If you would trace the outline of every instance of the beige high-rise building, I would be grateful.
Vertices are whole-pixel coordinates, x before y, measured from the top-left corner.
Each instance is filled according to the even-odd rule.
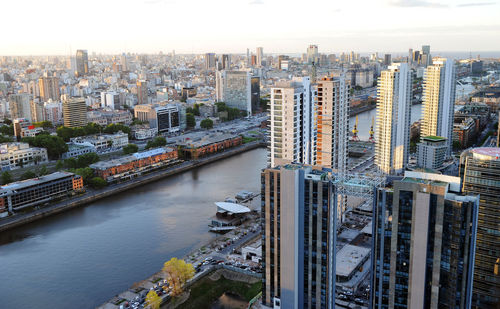
[[[317,133],[316,152],[317,164],[332,169],[340,175],[345,175],[348,153],[349,108],[349,92],[350,86],[343,76],[337,78],[331,77],[325,77],[317,82],[317,114],[316,123]]]
[[[87,109],[84,97],[71,98],[66,96],[63,99],[63,110],[64,126],[69,127],[81,127],[87,125]]]
[[[428,66],[425,71],[424,77],[423,98],[422,117],[421,132],[420,137],[435,136],[439,136],[447,139],[447,156],[451,155],[453,135],[453,123],[455,98],[456,78],[453,60],[447,60],[445,57],[434,60],[433,65]]]
[[[285,162],[295,162],[307,164],[314,164],[315,160],[314,155],[315,148],[314,109],[315,90],[311,86],[309,77],[301,77],[289,82],[278,83],[271,89],[270,112],[270,166],[274,167]]]
[[[412,83],[411,73],[406,63],[399,63],[391,66],[386,70],[382,71],[378,83],[377,118],[376,128],[375,163],[379,170],[386,174],[401,174],[405,169],[408,162],[410,137],[410,133],[411,91]]]
[[[44,76],[40,77],[38,81],[39,81],[40,95],[43,101],[48,101],[50,98],[54,101],[60,101],[59,78],[56,77]]]
[[[148,94],[147,81],[145,80],[138,80],[136,84],[137,85],[137,89],[138,105],[147,104],[148,104]]]

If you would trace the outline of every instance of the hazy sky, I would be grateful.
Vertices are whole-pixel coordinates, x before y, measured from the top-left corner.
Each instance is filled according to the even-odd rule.
[[[247,47],[254,51],[256,46],[263,46],[265,53],[287,52],[291,53],[304,52],[308,44],[318,44],[320,52],[335,52],[353,50],[358,52],[385,51],[404,51],[411,47],[418,48],[423,44],[430,44],[433,51],[500,51],[500,0],[299,0],[77,0],[2,0],[0,5],[2,26],[0,41],[0,55],[57,54],[69,54],[70,50],[83,49],[100,53],[139,52],[170,52],[173,48],[178,53],[226,52],[231,53],[245,53]]]

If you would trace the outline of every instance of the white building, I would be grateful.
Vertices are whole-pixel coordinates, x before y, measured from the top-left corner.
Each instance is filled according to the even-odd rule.
[[[263,47],[257,47],[256,52],[256,65],[259,67],[263,66],[262,65],[263,55],[264,57],[263,51]]]
[[[251,115],[252,111],[251,100],[251,79],[250,72],[246,71],[232,71],[227,70],[223,71],[216,72],[216,102],[225,102],[228,107],[236,108],[247,111],[248,115]]]
[[[424,78],[422,115],[421,136],[438,136],[446,138],[447,142],[447,156],[451,155],[452,148],[454,107],[455,99],[456,77],[453,60],[448,60],[444,58],[438,58],[431,65],[426,68]]]
[[[388,67],[387,70],[382,71],[378,83],[377,117],[376,130],[375,159],[375,163],[379,170],[387,174],[398,174],[403,173],[408,163],[410,136],[410,123],[412,80],[410,71],[406,63],[398,63]]]
[[[26,143],[8,143],[0,144],[0,164],[2,171],[7,170],[11,170],[23,167],[31,166],[39,164],[48,162],[47,150],[45,148],[31,147]]]
[[[419,167],[430,169],[438,170],[442,168],[445,158],[447,151],[447,143],[445,138],[434,136],[428,136],[422,138],[422,142],[418,144],[418,150],[417,148],[418,157],[417,155],[418,160],[417,163]]]
[[[118,93],[114,92],[103,92],[105,91],[101,92],[101,107],[104,108],[106,107],[115,110],[113,109],[118,109],[120,106],[120,97]]]
[[[270,111],[270,163],[271,167],[277,166],[284,160],[290,162],[294,162],[315,165],[315,142],[316,138],[315,121],[315,108],[316,92],[312,87],[309,77],[295,78],[293,81],[277,83],[271,90]]]
[[[113,149],[119,149],[129,144],[128,134],[122,132],[118,132],[114,134],[105,134],[86,136],[71,138],[69,141],[77,145],[93,145],[97,152]]]

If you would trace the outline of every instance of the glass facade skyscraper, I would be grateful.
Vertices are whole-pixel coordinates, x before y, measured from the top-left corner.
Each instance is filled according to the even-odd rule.
[[[460,175],[462,182],[462,187],[463,191],[471,194],[477,194],[480,196],[478,216],[478,224],[474,272],[473,295],[473,308],[478,308],[495,309],[500,308],[500,276],[499,272],[500,262],[500,148],[475,148],[462,153],[460,161]]]
[[[377,189],[374,203],[372,276],[371,283],[372,290],[370,299],[372,308],[400,309],[405,308],[470,308],[471,299],[473,262],[478,201],[478,197],[473,195],[464,195],[460,193],[460,179],[456,177],[414,172],[407,172],[404,178],[394,181],[391,186]]]

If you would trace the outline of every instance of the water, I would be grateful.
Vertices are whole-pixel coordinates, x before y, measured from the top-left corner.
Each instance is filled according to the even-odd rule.
[[[358,114],[358,135],[361,140],[369,140],[369,133],[372,123],[372,117],[376,123],[376,109],[371,109],[373,110],[368,111]],[[422,104],[412,105],[411,110],[411,123],[418,121],[421,117],[421,112]],[[352,131],[356,120],[356,116],[350,118],[350,130]],[[375,125],[374,128],[375,131]]]
[[[92,308],[99,305],[130,287],[135,282],[140,281],[160,270],[164,262],[173,257],[181,257],[214,237],[208,230],[209,217],[215,214],[216,207],[213,203],[234,195],[241,190],[260,191],[260,169],[266,166],[266,149],[257,149],[239,155],[120,194],[16,229],[4,232],[0,236],[0,308]]]

